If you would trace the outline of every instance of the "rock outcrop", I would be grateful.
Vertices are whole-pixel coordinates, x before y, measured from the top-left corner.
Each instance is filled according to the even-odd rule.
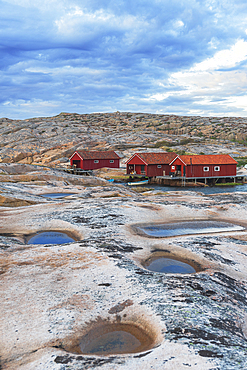
[[[219,118],[215,117],[183,116],[151,114],[143,113],[115,112],[117,113],[73,114],[62,113],[54,117],[43,117],[24,120],[12,120],[5,118],[0,119],[0,161],[6,163],[16,163],[50,165],[56,166],[68,164],[68,159],[76,149],[103,150],[117,150],[123,155],[123,159],[127,158],[133,151],[150,149],[165,150],[170,149],[174,151],[209,154],[218,153],[228,153],[237,156],[247,156],[246,144],[247,128],[247,118],[227,117]]]
[[[1,167],[9,181],[1,182],[1,199],[18,199],[24,202],[11,208],[2,203],[0,209],[0,254],[1,310],[0,319],[1,341],[0,346],[1,368],[5,370],[26,370],[133,369],[203,369],[238,370],[246,368],[247,266],[247,233],[246,194],[242,192],[207,195],[193,191],[174,191],[168,192],[152,190],[140,193],[121,185],[94,178],[91,184],[82,182],[75,185],[71,180],[71,176],[65,173],[61,182],[56,176],[56,170],[41,186],[30,181],[16,182],[22,168],[27,180],[33,166],[2,164]],[[138,326],[151,337],[154,345],[142,353],[118,354],[108,356],[78,353],[80,338],[91,330],[100,330],[103,324],[122,324]],[[178,221],[212,220],[216,224],[220,221],[241,225],[244,229],[215,233],[179,236],[164,238],[146,237],[135,232],[136,225],[153,225]],[[189,260],[201,267],[199,272],[191,274],[163,274],[150,271],[143,267],[143,262],[155,253],[163,252]],[[24,243],[26,235],[49,230],[63,230],[78,237],[74,242],[59,245],[28,245]],[[41,197],[41,193],[68,192],[75,194],[63,199],[55,200]],[[48,171],[39,167],[38,176],[45,175]]]

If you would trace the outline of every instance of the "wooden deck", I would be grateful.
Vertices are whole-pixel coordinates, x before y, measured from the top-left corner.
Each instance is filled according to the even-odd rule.
[[[151,182],[157,182],[162,183],[168,185],[172,185],[176,183],[181,183],[182,186],[184,186],[189,182],[194,182],[195,184],[206,185],[210,184],[211,185],[215,185],[217,182],[228,183],[243,183],[245,180],[245,176],[241,175],[236,175],[234,176],[222,176],[200,177],[194,177],[172,176],[157,176],[156,179],[152,179]]]

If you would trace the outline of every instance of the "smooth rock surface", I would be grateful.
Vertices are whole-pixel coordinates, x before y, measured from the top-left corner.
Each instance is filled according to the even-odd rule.
[[[155,239],[136,234],[131,227],[136,224],[150,224],[180,220],[211,220],[237,223],[247,227],[247,199],[245,193],[221,194],[205,196],[196,191],[163,193],[154,191],[139,193],[120,185],[93,178],[91,186],[82,179],[81,184],[73,181],[69,175],[64,174],[60,182],[55,175],[42,185],[36,185],[31,182],[11,182],[12,174],[9,181],[1,183],[1,196],[39,203],[14,207],[0,206],[1,283],[0,328],[2,334],[0,346],[2,369],[21,370],[137,369],[208,369],[233,370],[246,368],[247,262],[247,234],[246,229],[215,234],[194,235]],[[134,323],[148,331],[153,331],[156,343],[154,347],[143,353],[106,356],[86,355],[72,353],[68,349],[94,326],[106,321],[111,322]],[[203,270],[195,274],[165,275],[145,270],[141,263],[157,250],[192,260],[202,266]],[[75,233],[81,240],[63,245],[24,245],[23,234],[52,229]],[[60,192],[75,192],[73,196],[57,201],[41,198],[39,193]]]

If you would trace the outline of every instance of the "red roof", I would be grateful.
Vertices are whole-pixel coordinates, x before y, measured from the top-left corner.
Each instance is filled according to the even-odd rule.
[[[204,165],[208,165],[213,164],[211,165],[228,164],[237,164],[237,160],[236,162],[230,155],[226,154],[219,154],[217,155],[180,155],[179,157],[184,164],[187,165],[191,165],[191,164],[195,165],[200,164]]]
[[[136,153],[125,163],[127,163],[136,156],[137,156],[143,160],[147,165],[156,164],[170,164],[170,162],[174,160],[178,155],[176,153],[170,152],[164,152],[162,153]]]
[[[99,159],[120,159],[120,157],[114,152],[116,151],[79,151],[81,150],[77,151],[73,154],[78,153],[81,157],[83,159],[94,159],[92,160]]]

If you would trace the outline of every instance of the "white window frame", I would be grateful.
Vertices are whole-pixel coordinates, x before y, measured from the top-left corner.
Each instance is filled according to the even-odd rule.
[[[99,160],[94,160],[94,163],[99,163]]]
[[[171,169],[174,170],[177,168],[175,166],[171,166]]]
[[[162,165],[157,165],[157,168],[162,168]]]
[[[111,160],[108,162],[113,163],[114,163],[114,160]]]
[[[220,171],[220,166],[215,166],[214,169],[214,171],[218,171],[216,172]]]
[[[203,171],[205,172],[209,172],[209,167],[203,167]]]

